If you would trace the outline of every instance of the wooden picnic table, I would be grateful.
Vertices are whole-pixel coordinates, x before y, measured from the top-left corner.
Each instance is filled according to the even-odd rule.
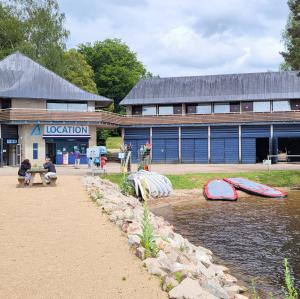
[[[31,169],[27,171],[27,172],[31,174],[31,179],[29,184],[30,188],[34,183],[35,177],[38,173],[39,174],[43,185],[46,186],[47,186],[46,180],[45,179],[45,175],[48,171],[47,169],[39,168],[37,169]]]

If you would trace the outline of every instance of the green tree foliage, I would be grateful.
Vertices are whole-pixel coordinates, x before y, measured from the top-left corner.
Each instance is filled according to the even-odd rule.
[[[64,68],[62,73],[63,77],[77,86],[89,92],[93,93],[97,93],[97,89],[96,85],[94,81],[94,72],[90,65],[86,61],[83,55],[74,49],[70,49],[64,53]]]
[[[284,32],[283,37],[285,45],[285,51],[281,53],[285,60],[281,67],[285,70],[300,70],[300,0],[288,0],[288,4],[290,11],[289,17],[287,23],[286,28]]]
[[[1,13],[5,18],[1,20],[1,36],[1,51],[0,56],[5,56],[17,50],[19,50],[30,57],[56,73],[61,74],[63,70],[63,59],[64,51],[66,47],[65,42],[70,33],[64,27],[65,19],[65,15],[60,12],[57,0],[10,0],[8,4],[1,4]],[[5,30],[8,24],[9,30]]]
[[[10,7],[7,7],[0,3],[0,59],[4,58],[12,52],[23,46],[25,39],[25,31],[22,23],[13,13]]]
[[[136,53],[132,52],[128,46],[118,39],[107,39],[103,41],[98,41],[93,44],[89,43],[79,45],[79,50],[85,57],[87,61],[92,67],[95,73],[95,80],[97,87],[98,93],[114,100],[115,111],[120,112],[119,102],[123,99],[138,81],[145,75],[150,76],[147,72],[144,66],[137,58]]]

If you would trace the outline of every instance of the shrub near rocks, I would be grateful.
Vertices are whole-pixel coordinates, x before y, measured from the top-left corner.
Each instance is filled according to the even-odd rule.
[[[174,232],[173,227],[166,221],[162,217],[158,217],[148,210],[147,204],[143,207],[141,202],[135,197],[125,195],[120,192],[116,185],[109,181],[94,177],[84,177],[83,182],[90,197],[97,202],[108,215],[110,220],[121,228],[123,232],[127,234],[129,245],[133,247],[137,256],[142,260],[147,270],[152,274],[161,277],[161,284],[163,289],[168,292],[170,298],[185,299],[213,299],[218,298],[229,299],[248,298],[239,294],[245,291],[245,288],[238,286],[236,278],[227,273],[228,269],[223,266],[214,264],[213,259],[212,252],[204,247],[194,245],[180,235]]]

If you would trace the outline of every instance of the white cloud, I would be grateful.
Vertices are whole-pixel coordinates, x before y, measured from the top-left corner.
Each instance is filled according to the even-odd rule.
[[[108,38],[120,38],[130,46],[137,53],[139,58],[152,73],[164,76],[172,76],[223,73],[245,72],[277,70],[282,59],[278,51],[282,50],[281,33],[285,25],[287,14],[287,6],[284,0],[163,0],[87,0],[83,2],[79,1],[61,0],[61,9],[66,13],[67,21],[67,26],[71,32],[69,47],[73,47],[80,43],[91,42]]]

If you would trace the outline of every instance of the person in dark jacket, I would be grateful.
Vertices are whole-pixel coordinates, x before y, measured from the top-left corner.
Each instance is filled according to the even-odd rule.
[[[47,169],[48,171],[45,175],[45,180],[48,185],[50,182],[51,177],[52,178],[56,178],[56,170],[55,166],[49,158],[48,157],[45,161],[44,166],[43,164],[44,169]]]
[[[29,159],[25,159],[21,164],[19,169],[18,171],[18,175],[22,177],[25,177],[25,181],[24,182],[25,184],[29,184],[29,183],[31,179],[31,174],[27,172],[27,171],[31,169],[31,165]]]

